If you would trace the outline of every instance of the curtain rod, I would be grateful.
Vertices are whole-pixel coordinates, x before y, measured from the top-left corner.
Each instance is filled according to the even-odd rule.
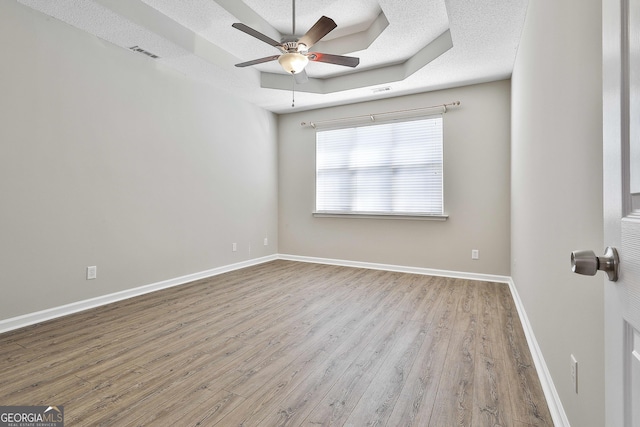
[[[324,125],[360,119],[369,119],[373,122],[377,116],[378,117],[389,115],[405,114],[421,112],[438,108],[442,109],[442,113],[447,113],[447,107],[456,107],[460,105],[461,101],[456,101],[449,103],[426,107],[422,107],[413,109],[399,110],[387,112],[370,114],[355,116],[320,121],[302,122],[299,124],[303,127],[308,126],[315,129],[318,125]]]

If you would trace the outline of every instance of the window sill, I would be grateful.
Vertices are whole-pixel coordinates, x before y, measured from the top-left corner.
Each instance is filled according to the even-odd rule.
[[[312,212],[313,217],[322,218],[337,218],[360,219],[391,219],[414,220],[442,221],[446,221],[449,216],[445,214],[441,215],[431,215],[409,214],[387,214],[365,213],[344,213],[322,212]]]

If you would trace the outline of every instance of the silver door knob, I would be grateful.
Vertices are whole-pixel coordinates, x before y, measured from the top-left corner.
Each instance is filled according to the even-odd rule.
[[[578,274],[594,276],[598,270],[606,272],[610,281],[617,281],[618,277],[619,259],[618,254],[616,249],[612,247],[606,247],[604,256],[597,257],[593,251],[589,250],[583,250],[573,251],[571,254],[571,259],[572,271]]]

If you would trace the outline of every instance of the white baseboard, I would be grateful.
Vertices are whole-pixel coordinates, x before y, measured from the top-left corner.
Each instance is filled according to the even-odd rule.
[[[405,266],[365,262],[323,258],[301,256],[285,254],[280,254],[279,259],[294,261],[323,264],[352,267],[399,272],[425,275],[457,278],[490,282],[507,283],[511,280],[509,276],[491,275],[479,273],[464,272],[434,269],[418,267]]]
[[[547,402],[555,427],[571,427],[538,344],[512,278],[508,276],[495,275],[424,268],[334,259],[300,256],[285,254],[279,254],[245,261],[211,269],[152,284],[69,304],[3,320],[0,320],[0,333],[6,332],[56,318],[163,289],[169,288],[205,278],[279,259],[285,260],[382,270],[436,276],[441,276],[474,280],[504,283],[509,285],[529,347]]]
[[[197,280],[215,276],[221,274],[278,259],[277,255],[269,256],[245,261],[215,268],[147,285],[64,305],[3,320],[0,320],[0,333],[6,332],[67,315],[145,294],[159,290],[168,288],[184,284]]]
[[[556,389],[540,348],[535,337],[532,326],[529,321],[525,310],[514,283],[511,277],[508,282],[513,298],[527,341],[547,403],[555,427],[571,427]]]

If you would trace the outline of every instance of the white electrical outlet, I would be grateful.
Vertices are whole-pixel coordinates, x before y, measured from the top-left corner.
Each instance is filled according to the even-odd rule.
[[[268,239],[266,236],[264,239],[264,246],[267,246],[268,244]]]
[[[237,243],[232,243],[232,251],[235,252],[237,251]]]
[[[578,393],[578,363],[575,357],[571,354],[570,357],[571,362],[570,365],[571,378],[572,382],[573,388],[576,394]]]
[[[97,279],[97,266],[88,266],[87,269],[86,276],[87,280]]]
[[[474,248],[471,252],[471,258],[474,260],[478,260],[479,258],[479,250],[475,249]]]

